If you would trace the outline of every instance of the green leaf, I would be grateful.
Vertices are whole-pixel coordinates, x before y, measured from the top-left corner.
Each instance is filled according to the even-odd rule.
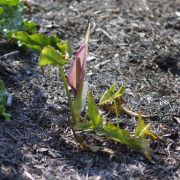
[[[149,137],[154,140],[157,140],[158,138],[158,136],[151,131],[150,128],[150,124],[145,125],[147,124],[145,124],[143,119],[142,118],[140,114],[138,116],[138,125],[135,130],[135,137]]]
[[[106,89],[106,91],[101,98],[99,104],[101,105],[106,103],[112,101],[112,97],[115,91],[116,85],[116,84],[115,82],[112,86],[111,85],[107,91]]]
[[[25,20],[24,19],[23,23],[26,28],[26,31],[31,34],[35,34],[37,30],[37,24],[34,22],[29,21]]]
[[[107,123],[103,128],[99,129],[96,130],[96,133],[100,135],[102,135],[108,138],[118,142],[122,144],[126,145],[131,148],[139,150],[144,154],[147,159],[151,160],[151,156],[152,150],[150,147],[150,144],[148,140],[144,137],[140,137],[136,138],[137,137],[132,137],[130,136],[130,132],[126,130],[117,128],[114,124],[110,123]]]
[[[98,108],[92,94],[92,92],[90,92],[87,97],[87,107],[88,105],[87,113],[89,118],[92,122],[94,126],[95,129],[102,124],[102,117],[101,119],[100,115],[98,111]]]
[[[123,95],[125,88],[125,87],[123,84],[117,92],[115,92],[116,84],[115,82],[103,95],[100,100],[99,105],[102,105],[112,101],[118,98]]]
[[[74,125],[73,128],[76,130],[82,131],[87,130],[93,130],[93,126],[94,127],[91,121],[82,121],[84,122],[79,122]]]
[[[5,109],[4,105],[0,105],[0,116],[4,118],[6,120],[10,120],[11,116],[11,115],[5,112],[6,109]]]
[[[1,6],[0,8],[0,15],[2,15],[4,11],[4,10]]]
[[[126,145],[129,145],[130,147],[131,141],[130,133],[126,130],[121,129],[117,128],[114,124],[110,123],[108,123],[102,128],[104,129],[101,129],[100,133],[103,133],[101,134],[111,139]]]
[[[6,104],[8,96],[9,93],[8,93],[4,83],[1,79],[0,82],[0,105],[2,105]]]
[[[2,9],[3,7],[3,13],[2,10],[1,9],[0,19],[0,36],[4,37],[5,38],[11,38],[12,33],[20,30],[24,30],[23,20],[24,8],[23,3],[18,0],[1,0],[0,3],[0,8]]]
[[[58,35],[49,36],[42,34],[35,34],[29,35],[27,32],[23,31],[19,31],[13,34],[13,38],[20,41],[22,45],[24,45],[28,48],[33,50],[39,53],[43,48],[47,46],[51,46],[58,50],[62,55],[67,56],[67,53],[69,57],[71,52],[70,50],[71,48],[69,43],[65,41],[61,41],[57,36]],[[34,31],[35,25],[34,23],[26,22],[26,27],[27,25],[30,31]]]
[[[16,6],[21,2],[18,0],[1,0],[0,5],[12,6]]]
[[[0,116],[1,116],[6,120],[10,120],[11,115],[6,113],[5,110],[5,106],[7,101],[8,95],[10,93],[8,93],[4,83],[1,79],[0,82]]]
[[[125,88],[124,83],[119,89],[113,96],[113,97],[111,98],[116,99],[123,95],[123,94],[125,90]]]
[[[53,65],[62,66],[67,63],[68,63],[68,62],[62,54],[57,50],[56,50],[51,46],[47,46],[46,48],[45,46],[41,52],[39,59],[39,64],[40,66],[49,65]]]
[[[42,34],[36,34],[30,35],[26,32],[22,31],[18,31],[20,32],[17,32],[13,34],[13,38],[17,39],[18,40],[24,45],[27,47],[36,51],[39,52],[41,51],[43,47],[50,45],[51,45],[51,38],[48,37]]]
[[[57,46],[61,53],[64,54],[68,53],[69,56],[73,55],[72,54],[70,43],[67,41],[61,41],[57,43]]]

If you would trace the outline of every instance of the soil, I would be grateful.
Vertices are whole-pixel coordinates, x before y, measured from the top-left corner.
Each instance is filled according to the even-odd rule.
[[[154,132],[159,136],[160,140],[151,144],[153,150],[152,161],[148,161],[143,155],[119,144],[114,144],[110,141],[99,139],[89,133],[86,138],[91,142],[111,147],[118,152],[118,156],[114,156],[101,152],[95,153],[88,151],[79,152],[75,144],[69,126],[70,117],[67,102],[61,80],[56,67],[39,68],[38,63],[38,56],[30,52],[26,52],[9,42],[1,41],[0,46],[0,56],[16,51],[16,53],[0,59],[1,63],[0,79],[4,80],[13,98],[12,105],[6,108],[12,116],[11,121],[6,122],[0,119],[0,180],[19,180],[23,179],[34,180],[84,179],[93,180],[108,179],[180,179],[179,158],[180,145],[179,141],[180,117],[179,101],[180,73],[180,1],[156,0],[93,0],[89,1],[85,0],[28,0],[28,7],[27,18],[39,23],[39,32],[47,34],[57,33],[63,39],[69,39],[75,52],[83,39],[88,18],[92,24],[87,73],[87,78],[97,100],[106,89],[115,82],[126,85],[125,98],[127,102],[126,106],[137,112],[141,111],[147,114],[158,114],[154,117],[145,119],[146,123],[151,123]],[[122,117],[122,122],[131,130],[137,123],[135,117]]]

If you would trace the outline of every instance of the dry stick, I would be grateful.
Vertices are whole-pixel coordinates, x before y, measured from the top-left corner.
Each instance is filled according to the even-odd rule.
[[[19,51],[14,51],[9,53],[8,53],[1,56],[0,55],[0,60],[9,56],[14,55],[19,53]]]

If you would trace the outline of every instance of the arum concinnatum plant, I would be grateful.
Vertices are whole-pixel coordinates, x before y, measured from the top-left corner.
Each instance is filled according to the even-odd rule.
[[[70,125],[74,136],[76,140],[82,148],[87,148],[93,151],[104,151],[113,152],[106,148],[95,146],[91,146],[81,139],[79,133],[77,137],[77,131],[81,133],[85,132],[90,131],[96,134],[96,135],[105,137],[109,140],[112,140],[124,144],[129,147],[140,151],[149,159],[151,159],[151,152],[150,143],[147,138],[151,138],[152,140],[156,140],[159,138],[150,130],[150,124],[145,124],[141,114],[138,114],[138,121],[136,126],[134,132],[130,132],[127,130],[119,127],[120,115],[122,110],[129,114],[133,114],[130,112],[121,105],[123,104],[122,97],[126,86],[122,85],[116,92],[116,83],[111,86],[102,96],[99,103],[97,105],[94,99],[93,95],[91,91],[88,92],[88,83],[86,80],[86,70],[88,51],[88,44],[90,29],[90,25],[88,25],[84,42],[80,46],[80,47],[75,56],[75,58],[69,71],[66,76],[65,72],[64,65],[70,63],[69,59],[70,55],[70,51],[69,44],[66,42],[61,40],[56,36],[47,37],[47,36],[40,34],[29,35],[24,32],[19,32],[15,33],[14,37],[22,42],[25,46],[40,52],[39,63],[40,66],[51,65],[57,66],[63,82],[68,99],[72,120],[70,121]],[[103,117],[99,112],[99,107],[105,106],[109,109],[111,109],[115,112],[116,116],[116,122],[115,124],[108,120]],[[82,116],[81,111],[87,110],[84,117]],[[87,106],[85,105],[87,100]]]

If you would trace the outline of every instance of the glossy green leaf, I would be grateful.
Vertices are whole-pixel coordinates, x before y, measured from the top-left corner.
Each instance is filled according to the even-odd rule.
[[[102,124],[102,118],[100,116],[100,114],[99,114],[97,105],[93,97],[92,92],[90,92],[87,97],[87,107],[88,105],[87,113],[89,118],[92,122],[94,126],[95,129]]]
[[[143,119],[142,118],[140,114],[139,113],[138,120],[138,125],[135,130],[135,136],[138,137],[142,137],[146,136],[144,137],[149,137],[154,140],[157,140],[158,138],[158,136],[151,131],[150,128],[150,124],[145,125],[147,124],[145,124]]]
[[[39,59],[39,64],[40,66],[51,65],[63,66],[64,64],[68,63],[68,62],[62,54],[57,50],[56,50],[51,46],[47,46],[46,48],[45,46],[41,52]]]

